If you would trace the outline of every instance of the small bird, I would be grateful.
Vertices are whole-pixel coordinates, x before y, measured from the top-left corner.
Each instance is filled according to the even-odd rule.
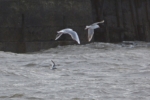
[[[80,41],[77,33],[70,28],[65,28],[67,29],[63,29],[59,31],[57,31],[58,35],[57,33],[56,37],[55,41],[56,40],[63,34],[69,34],[72,38],[74,40],[79,44],[80,44]]]
[[[97,24],[104,23],[104,20],[102,20],[102,21],[94,23],[91,25],[85,27],[85,30],[88,29],[88,41],[90,42],[94,34],[94,29],[100,28],[99,27],[99,25]]]
[[[52,69],[51,67],[52,70],[57,69],[55,65],[54,61],[51,60],[52,64]]]

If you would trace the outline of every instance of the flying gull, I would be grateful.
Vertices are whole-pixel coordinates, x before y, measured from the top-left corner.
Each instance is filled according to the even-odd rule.
[[[69,34],[72,38],[74,40],[79,44],[80,44],[80,41],[78,35],[75,31],[70,28],[65,28],[67,29],[63,29],[59,31],[57,31],[58,35],[57,33],[56,37],[55,41],[56,40],[63,34]]]
[[[52,69],[51,67],[52,70],[57,69],[55,65],[54,61],[51,60],[52,64]]]
[[[85,30],[88,29],[88,41],[90,42],[94,34],[94,29],[100,28],[99,27],[99,25],[97,24],[104,23],[104,20],[102,20],[102,21],[94,23],[91,25],[85,27]]]

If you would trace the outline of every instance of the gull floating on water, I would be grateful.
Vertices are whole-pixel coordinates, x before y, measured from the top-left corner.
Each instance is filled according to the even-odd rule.
[[[57,32],[59,34],[56,35],[56,39],[54,40],[56,40],[63,34],[69,34],[72,38],[74,40],[79,44],[80,44],[80,41],[77,33],[70,28],[65,28],[67,29],[63,29]]]
[[[51,60],[52,64],[52,69],[51,67],[52,70],[57,69],[55,65],[54,61]]]
[[[97,24],[104,23],[104,20],[102,20],[102,21],[94,23],[91,25],[85,27],[85,30],[88,29],[88,41],[92,41],[91,40],[94,34],[94,29],[100,28],[99,27],[99,25]]]

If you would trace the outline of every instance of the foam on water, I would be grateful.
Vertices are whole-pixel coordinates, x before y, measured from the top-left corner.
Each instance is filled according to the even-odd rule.
[[[0,99],[7,100],[11,99],[14,100],[149,100],[150,96],[150,76],[150,52],[149,48],[148,43],[140,42],[136,42],[136,45],[130,47],[126,44],[122,46],[122,44],[98,43],[92,43],[84,45],[77,45],[63,46],[39,52],[27,54],[19,54],[8,52],[0,52],[0,80]],[[51,64],[51,60],[55,61],[57,69],[52,71],[50,68]]]

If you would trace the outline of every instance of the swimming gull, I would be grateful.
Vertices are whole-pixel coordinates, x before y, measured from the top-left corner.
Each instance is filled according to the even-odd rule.
[[[56,40],[63,34],[69,34],[72,38],[74,40],[79,44],[80,44],[80,41],[78,35],[75,31],[70,28],[65,28],[67,29],[63,29],[59,31],[57,31],[58,35],[57,33],[56,37],[55,41]]]
[[[55,65],[54,61],[51,60],[52,64],[52,69],[51,67],[52,70],[57,69]]]
[[[99,25],[97,24],[104,23],[104,20],[102,20],[102,21],[94,23],[91,25],[85,27],[85,30],[88,29],[88,41],[90,42],[94,34],[94,29],[100,28],[99,27]]]

